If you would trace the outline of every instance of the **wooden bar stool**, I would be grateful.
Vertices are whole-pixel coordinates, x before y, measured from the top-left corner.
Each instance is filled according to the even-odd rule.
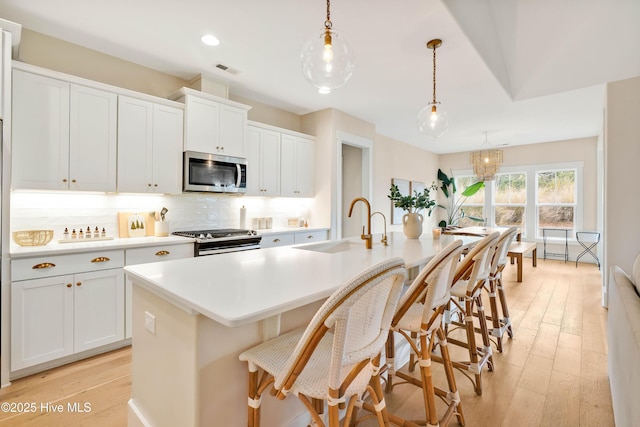
[[[446,337],[442,328],[442,316],[450,298],[450,290],[453,277],[462,249],[460,240],[456,240],[443,249],[423,268],[402,297],[392,323],[392,330],[389,334],[386,350],[387,376],[386,392],[391,392],[395,386],[408,383],[422,388],[425,408],[426,424],[430,426],[447,426],[455,413],[460,424],[464,426],[464,418],[460,399],[448,350]],[[394,332],[398,333],[407,340],[413,353],[417,355],[421,378],[417,379],[411,375],[394,369]],[[434,386],[432,376],[431,357],[435,344],[439,346],[448,383],[448,392]],[[436,396],[443,398],[449,407],[439,420],[436,410]],[[391,421],[398,425],[408,425],[405,420],[391,414]],[[404,381],[394,383],[394,377],[398,377]],[[418,342],[414,338],[417,334],[419,337]]]
[[[492,351],[482,298],[482,290],[489,278],[491,262],[500,233],[494,232],[484,238],[475,245],[457,266],[451,291],[451,302],[456,309],[456,315],[446,315],[445,319],[448,323],[446,329],[448,342],[468,349],[470,361],[452,361],[453,366],[460,370],[474,385],[476,394],[482,395],[482,379],[481,374],[485,364],[491,372],[494,368],[493,364]],[[483,347],[478,347],[476,343],[476,329],[474,323],[474,314],[478,318]],[[465,328],[466,334],[466,342],[452,337],[452,332],[459,328]],[[433,360],[442,361],[440,357],[433,356]],[[454,316],[460,317],[457,321],[453,320]],[[475,379],[471,377],[468,373],[474,375]],[[452,324],[456,328],[451,328]]]
[[[267,341],[240,354],[240,360],[249,362],[248,427],[259,427],[261,399],[265,390],[272,388],[271,393],[281,400],[290,395],[297,396],[311,414],[313,425],[336,427],[340,426],[339,409],[347,407],[344,425],[351,424],[355,405],[367,390],[372,400],[379,426],[389,426],[389,419],[380,382],[380,358],[399,299],[400,293],[407,276],[402,258],[392,258],[369,268],[341,286],[327,299],[304,330],[296,330]],[[323,414],[326,401],[328,408],[328,419],[326,423]]]
[[[490,272],[488,280],[485,284],[485,288],[488,292],[491,311],[491,315],[486,318],[492,322],[492,327],[489,334],[496,339],[496,346],[498,351],[502,353],[503,336],[506,331],[510,338],[513,338],[513,332],[510,319],[506,296],[504,292],[502,281],[502,274],[507,262],[507,256],[510,246],[518,231],[517,227],[511,227],[500,236],[497,242],[490,268]],[[500,311],[498,307],[497,299],[500,303]]]

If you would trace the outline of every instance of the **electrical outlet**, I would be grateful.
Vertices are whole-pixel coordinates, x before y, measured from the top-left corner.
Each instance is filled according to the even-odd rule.
[[[147,311],[145,311],[145,327],[151,334],[155,335],[156,321],[156,320],[155,316]]]

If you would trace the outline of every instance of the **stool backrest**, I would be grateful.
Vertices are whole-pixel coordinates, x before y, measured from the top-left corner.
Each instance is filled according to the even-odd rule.
[[[490,271],[492,257],[495,251],[495,246],[501,233],[497,231],[488,235],[479,241],[469,252],[457,266],[454,278],[454,284],[459,280],[468,280],[468,285],[467,290],[470,291],[475,288],[477,282],[488,278]]]
[[[286,368],[282,371],[287,373],[275,381],[274,387],[284,393],[289,390],[309,361],[324,335],[332,328],[333,336],[330,372],[321,373],[328,376],[328,386],[333,389],[339,389],[346,378],[353,378],[368,365],[369,360],[379,355],[386,341],[392,318],[396,310],[401,290],[407,275],[403,258],[392,258],[367,269],[342,285],[329,297],[316,313],[304,333],[292,355],[288,359]]]
[[[495,252],[492,259],[491,268],[491,273],[494,274],[506,264],[507,256],[510,246],[517,233],[517,227],[511,227],[504,231],[500,236],[496,244]]]
[[[448,302],[450,298],[450,291],[456,266],[457,266],[462,250],[462,240],[455,240],[435,255],[419,273],[402,297],[392,323],[394,327],[414,304],[419,302],[424,303],[422,322],[424,324],[429,322],[434,309]]]

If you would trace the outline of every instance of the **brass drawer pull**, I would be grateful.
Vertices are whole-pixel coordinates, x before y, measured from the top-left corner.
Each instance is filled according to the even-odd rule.
[[[110,258],[106,257],[98,257],[93,259],[90,261],[93,263],[103,262],[107,262],[110,261]]]
[[[170,254],[170,252],[165,250],[163,250],[156,252],[155,256],[165,256]]]
[[[56,266],[55,264],[47,262],[43,263],[41,263],[33,266],[32,269],[43,269],[52,268]]]
[[[313,235],[309,235],[308,234],[307,239],[313,239]]]
[[[278,238],[277,238],[272,241],[275,243],[282,241]]]

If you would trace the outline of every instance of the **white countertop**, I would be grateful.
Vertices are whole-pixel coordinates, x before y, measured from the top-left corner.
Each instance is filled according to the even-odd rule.
[[[435,240],[426,235],[419,239],[408,239],[400,232],[389,233],[389,247],[375,241],[372,250],[365,249],[365,242],[357,238],[337,241],[271,248],[131,266],[123,268],[137,284],[193,314],[201,314],[226,326],[235,327],[261,320],[327,297],[342,283],[374,264],[392,257],[403,257],[408,268],[424,264],[442,248],[454,240],[459,239],[469,246],[481,238],[475,237],[443,236]],[[306,248],[337,248],[337,245],[349,245],[347,250],[331,253],[302,249]]]
[[[164,237],[158,237],[150,236],[134,238],[115,238],[111,240],[100,240],[92,241],[88,239],[75,243],[60,243],[55,240],[43,246],[22,247],[12,242],[10,249],[10,255],[12,259],[26,258],[30,257],[46,255],[57,255],[88,252],[107,249],[121,249],[162,245],[171,245],[194,242],[195,239],[171,235]]]
[[[321,231],[327,231],[331,228],[327,227],[275,227],[270,229],[256,229],[257,234],[260,235],[278,234],[285,233],[299,233]]]

